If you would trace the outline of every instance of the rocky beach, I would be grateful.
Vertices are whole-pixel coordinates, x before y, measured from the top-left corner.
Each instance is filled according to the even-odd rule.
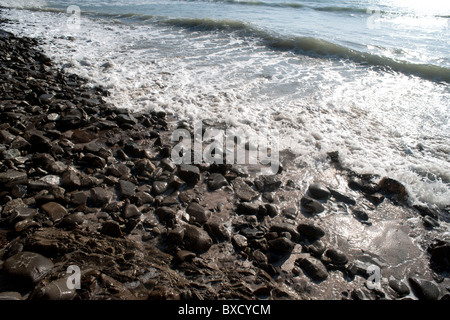
[[[171,134],[177,127],[193,131],[190,124],[162,111],[138,112],[117,108],[105,101],[109,91],[76,75],[63,72],[39,47],[41,39],[21,38],[0,29],[0,300],[218,300],[231,299],[252,300],[265,299],[312,300],[446,299],[450,297],[450,265],[449,210],[422,205],[410,206],[405,186],[396,180],[371,174],[358,174],[340,163],[338,150],[329,153],[328,170],[319,177],[309,177],[307,186],[303,188],[301,170],[292,163],[289,152],[280,151],[281,168],[276,175],[262,176],[249,166],[221,164],[179,165],[171,161]],[[80,271],[80,287],[72,287],[69,282],[74,267]],[[205,123],[206,128],[224,125],[220,123]]]

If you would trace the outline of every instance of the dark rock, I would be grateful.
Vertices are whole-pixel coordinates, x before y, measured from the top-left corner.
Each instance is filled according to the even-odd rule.
[[[414,205],[414,208],[418,210],[419,212],[423,217],[428,216],[429,216],[435,219],[435,220],[439,220],[439,213],[435,210],[426,205]]]
[[[136,185],[133,183],[127,180],[120,180],[119,183],[119,187],[120,197],[124,199],[127,198],[131,198],[135,195],[136,189]]]
[[[91,153],[87,153],[82,159],[83,162],[88,166],[96,168],[103,168],[106,166],[106,162],[103,158],[98,156]]]
[[[364,211],[360,209],[355,209],[354,211],[353,209],[353,214],[357,219],[361,221],[365,221],[369,220],[369,218],[368,214]]]
[[[140,159],[135,162],[135,167],[138,174],[143,176],[150,177],[151,173],[153,173],[154,172],[156,168],[154,164],[148,159]]]
[[[298,232],[303,236],[310,239],[318,239],[324,236],[325,234],[324,230],[313,223],[300,223],[297,228]]]
[[[222,188],[220,187],[228,186],[228,182],[224,176],[222,174],[218,173],[214,173],[212,174],[211,174],[208,180],[208,187],[212,190],[216,190]]]
[[[301,204],[306,211],[310,213],[320,213],[324,211],[325,209],[321,203],[316,200],[311,198],[307,196],[303,196],[301,200]]]
[[[270,227],[270,231],[273,232],[280,234],[284,232],[288,232],[291,236],[291,239],[294,241],[298,241],[300,237],[300,235],[295,227],[296,226],[288,223],[278,223],[280,224],[275,224]]]
[[[137,124],[137,120],[136,119],[133,115],[129,114],[120,114],[115,117],[116,122],[117,122],[121,124],[128,124],[135,125]]]
[[[140,191],[135,194],[136,204],[140,206],[141,205],[142,205],[154,202],[154,198],[148,193],[144,191]]]
[[[260,205],[256,203],[252,203],[242,202],[238,204],[237,209],[237,213],[247,215],[258,215],[260,209]]]
[[[313,257],[320,258],[324,252],[326,248],[325,244],[321,241],[319,240],[317,240],[312,243],[304,247],[306,251],[312,255]]]
[[[124,164],[120,163],[116,164],[114,164],[107,167],[106,172],[106,173],[114,176],[118,178],[127,178],[130,174],[131,171],[129,167]]]
[[[230,240],[231,236],[230,232],[223,223],[213,222],[206,222],[203,228],[207,231],[211,238],[215,239],[218,241],[226,241]]]
[[[337,249],[328,249],[325,253],[325,257],[328,259],[324,259],[324,261],[335,266],[345,265],[348,261],[348,259],[345,254],[341,251]]]
[[[168,182],[168,186],[175,189],[179,189],[185,182],[179,178],[179,177],[175,175],[171,175]]]
[[[427,250],[430,255],[430,263],[432,268],[440,272],[450,272],[450,240],[435,239],[429,246]]]
[[[113,199],[114,195],[113,193],[101,187],[95,187],[90,190],[90,194],[92,203],[95,206],[101,207],[107,205]]]
[[[423,217],[422,219],[425,227],[430,228],[430,229],[435,228],[440,226],[439,222],[430,216],[426,215],[428,216]]]
[[[16,149],[9,149],[1,151],[1,155],[3,160],[13,160],[21,156],[21,154],[20,150]]]
[[[243,250],[248,245],[247,240],[247,239],[245,236],[238,234],[236,234],[232,236],[232,242],[236,248],[240,249],[238,250]]]
[[[196,257],[196,254],[190,251],[186,250],[180,250],[175,254],[175,258],[180,262],[189,261]]]
[[[157,209],[156,208],[155,213],[158,217],[160,221],[168,225],[170,225],[174,223],[176,219],[176,211],[173,209],[169,207],[161,207]]]
[[[264,185],[265,190],[268,191],[274,191],[280,187],[282,183],[280,179],[277,175],[264,175],[260,177]]]
[[[314,280],[317,281],[323,281],[328,278],[328,273],[326,268],[324,264],[319,260],[315,258],[308,255],[303,255],[295,261],[295,264],[299,266],[304,272]]]
[[[0,143],[9,144],[17,137],[6,130],[0,130]]]
[[[161,167],[165,170],[172,172],[176,169],[176,165],[174,164],[170,158],[165,158],[160,161],[160,167]]]
[[[83,191],[76,191],[71,193],[70,194],[70,200],[69,200],[72,205],[79,206],[84,205],[86,204],[89,197],[89,192]]]
[[[118,222],[111,220],[107,220],[109,221],[104,222],[102,226],[101,233],[112,237],[120,237],[122,236],[122,232],[120,226]]]
[[[124,218],[127,219],[136,217],[140,217],[142,213],[140,211],[135,205],[131,204],[126,204],[124,208],[123,215]]]
[[[7,184],[13,182],[23,181],[27,180],[27,173],[25,172],[10,169],[5,172],[0,173],[0,183],[5,184]]]
[[[275,205],[271,204],[265,204],[266,214],[273,218],[274,217],[278,215],[278,209]]]
[[[5,260],[3,266],[3,270],[7,272],[10,275],[19,277],[34,283],[36,283],[43,279],[43,278],[54,266],[53,262],[49,259],[37,253],[25,251],[23,251]]]
[[[399,182],[396,180],[389,178],[385,177],[380,180],[378,184],[380,187],[381,191],[387,194],[396,198],[396,200],[402,201],[406,201],[408,198],[408,194],[404,185]]]
[[[206,231],[198,227],[191,225],[185,225],[184,228],[184,234],[183,241],[185,249],[197,253],[202,253],[208,251],[212,244],[212,240]]]
[[[76,287],[69,288],[67,284],[68,278],[63,278],[61,279],[55,280],[49,283],[42,286],[37,286],[32,293],[30,299],[33,300],[71,300],[75,297],[76,293]]]
[[[193,202],[194,203],[189,204],[186,210],[190,217],[190,222],[193,223],[195,222],[200,224],[201,225],[205,224],[211,216],[211,212],[207,210],[203,207],[201,206],[197,203]]]
[[[367,194],[365,196],[366,198],[374,204],[378,206],[380,204],[384,201],[384,197],[381,193],[377,192],[369,194]]]
[[[73,170],[67,170],[62,174],[61,179],[61,186],[65,188],[74,189],[81,187],[81,180],[77,173]]]
[[[354,177],[350,178],[350,179],[348,184],[351,189],[361,191],[364,193],[368,194],[372,194],[380,191],[380,186],[377,184],[370,181]]]
[[[248,239],[262,238],[264,236],[264,232],[263,231],[256,228],[251,227],[247,227],[240,229],[240,231],[238,231]]]
[[[5,291],[7,292],[0,292],[0,301],[5,300],[24,300],[19,292],[9,291]]]
[[[285,237],[281,237],[268,241],[268,245],[271,251],[275,252],[276,253],[283,254],[290,253],[294,248],[295,244],[289,239]]]
[[[411,286],[416,296],[421,300],[437,300],[439,297],[440,293],[439,289],[437,285],[430,281],[425,280],[416,278],[412,277],[408,279]]]
[[[70,214],[64,217],[61,222],[59,226],[65,228],[69,229],[73,229],[83,224],[85,220],[85,217],[83,213],[81,212],[75,212],[77,213]]]
[[[309,186],[308,191],[311,195],[312,197],[316,199],[325,200],[329,198],[331,194],[330,190],[325,186],[322,184],[318,183],[314,183]]]
[[[389,280],[389,286],[397,293],[399,297],[403,297],[408,295],[410,294],[410,290],[409,288],[404,281],[399,280],[392,278],[390,279]]]
[[[200,179],[200,171],[198,167],[191,165],[183,164],[178,167],[178,176],[183,180],[188,183],[192,184],[196,184]]]
[[[37,212],[37,210],[32,208],[26,207],[18,207],[11,213],[9,217],[9,221],[10,223],[14,223],[27,219],[33,219]]]
[[[249,202],[255,199],[259,196],[259,193],[255,191],[248,185],[245,182],[242,178],[239,177],[233,180],[233,187],[236,194],[239,198],[243,201]]]
[[[165,181],[154,181],[152,185],[153,186],[152,191],[155,195],[158,195],[164,193],[168,188],[168,183]]]
[[[53,222],[57,222],[63,218],[67,215],[67,210],[60,204],[56,202],[49,202],[41,206],[41,208],[50,218]]]

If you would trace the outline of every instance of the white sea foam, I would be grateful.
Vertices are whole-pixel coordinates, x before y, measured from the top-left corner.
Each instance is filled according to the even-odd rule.
[[[394,178],[404,183],[412,196],[412,202],[420,201],[444,207],[450,205],[450,192],[449,113],[450,99],[449,86],[402,74],[382,72],[344,60],[321,59],[271,50],[256,41],[218,32],[189,32],[181,28],[148,24],[130,26],[82,17],[80,31],[66,29],[66,14],[12,10],[4,16],[22,22],[4,27],[18,34],[46,39],[43,49],[68,71],[76,73],[108,88],[111,93],[110,102],[117,106],[137,110],[165,110],[185,120],[212,119],[247,128],[256,132],[262,127],[276,128],[281,136],[280,149],[289,149],[298,155],[296,162],[312,176],[319,175],[327,165],[327,152],[338,150],[343,164],[361,173],[374,173]]]

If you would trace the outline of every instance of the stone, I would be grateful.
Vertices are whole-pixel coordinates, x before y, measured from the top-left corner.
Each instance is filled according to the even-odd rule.
[[[63,218],[59,226],[68,229],[73,229],[83,224],[85,220],[84,214],[81,212],[77,212],[68,215]]]
[[[192,184],[196,184],[200,179],[200,172],[199,167],[191,165],[183,164],[178,167],[178,176],[183,180],[188,183]]]
[[[206,231],[198,227],[191,225],[185,225],[184,228],[184,234],[183,241],[185,249],[197,253],[202,253],[208,251],[212,244],[212,240]]]
[[[325,253],[325,257],[329,259],[323,259],[328,263],[337,266],[345,265],[348,261],[348,259],[345,254],[341,251],[337,249],[331,248],[333,249],[328,249]]]
[[[175,257],[179,262],[189,261],[196,257],[196,254],[190,251],[186,250],[180,250],[176,252]]]
[[[236,194],[241,200],[245,202],[249,202],[255,199],[259,196],[259,193],[253,190],[242,178],[239,177],[235,179],[232,182],[234,190]]]
[[[424,226],[430,229],[439,227],[440,225],[438,221],[432,217],[427,215],[422,218]]]
[[[408,198],[408,194],[404,185],[398,181],[390,178],[384,177],[379,181],[379,183],[378,184],[382,192],[392,197],[395,197],[396,200],[402,201],[406,201]]]
[[[218,241],[227,241],[231,239],[231,233],[223,223],[215,222],[209,222],[209,221],[205,223],[204,228],[208,233],[212,239],[216,239]]]
[[[291,236],[291,239],[294,241],[298,241],[300,237],[300,235],[295,225],[287,223],[276,223],[278,224],[274,224],[270,227],[270,231],[273,232],[280,234],[284,232],[288,232]]]
[[[74,189],[81,187],[81,180],[78,174],[73,170],[68,169],[70,170],[65,171],[61,176],[61,186],[65,188]]]
[[[130,175],[131,169],[127,166],[125,164],[119,163],[117,164],[113,164],[107,167],[106,171],[108,175],[109,174],[112,175],[118,178],[126,178]]]
[[[173,172],[176,168],[176,166],[170,158],[165,158],[160,161],[160,167],[161,167],[165,170],[170,171],[168,172]]]
[[[28,173],[11,169],[10,169],[5,172],[1,172],[0,175],[0,183],[5,184],[7,184],[13,182],[23,181],[27,180],[27,174]]]
[[[127,219],[136,217],[140,217],[142,213],[140,211],[135,205],[131,204],[126,204],[124,208],[123,215],[123,217]]]
[[[168,183],[165,181],[154,181],[152,185],[153,186],[152,191],[155,195],[158,195],[164,193],[168,188]]]
[[[136,189],[137,188],[135,184],[127,180],[119,180],[119,187],[120,197],[123,199],[127,198],[131,198],[135,195]]]
[[[399,297],[403,297],[408,295],[410,294],[410,290],[409,288],[404,281],[398,280],[394,278],[390,278],[392,279],[389,279],[389,286],[397,293]]]
[[[8,149],[1,152],[2,158],[4,160],[13,160],[21,156],[21,154],[20,150],[16,149]]]
[[[95,137],[95,135],[94,133],[87,130],[78,129],[74,129],[72,134],[70,138],[73,142],[78,143],[88,143],[92,141]]]
[[[427,251],[430,255],[430,264],[433,269],[439,272],[450,272],[450,240],[434,239],[427,249]]]
[[[122,236],[122,232],[120,226],[118,222],[111,220],[107,220],[109,221],[105,221],[102,226],[101,233],[112,237],[120,237]]]
[[[208,180],[208,187],[213,191],[229,185],[227,180],[226,179],[222,174],[218,173],[215,173],[211,174]]]
[[[58,279],[51,282],[42,286],[36,287],[32,293],[30,299],[35,300],[71,300],[75,297],[76,293],[76,287],[70,288],[67,286],[68,278],[61,278],[63,279]]]
[[[69,200],[72,205],[79,206],[84,205],[86,204],[89,197],[89,192],[83,191],[75,191],[70,194],[70,200]]]
[[[91,153],[87,153],[82,159],[83,162],[88,166],[96,168],[103,168],[106,166],[106,162],[103,158],[98,156]]]
[[[7,144],[9,144],[17,137],[6,130],[0,130],[0,143]]]
[[[44,104],[50,104],[54,99],[54,95],[52,94],[41,94],[39,97],[40,102]]]
[[[301,236],[303,236],[309,239],[318,239],[324,236],[325,234],[324,230],[313,223],[300,223],[297,227],[297,229]]]
[[[237,205],[237,210],[235,211],[239,214],[248,215],[258,215],[258,214],[260,210],[260,206],[258,203],[254,203],[242,202]]]
[[[211,216],[211,212],[200,205],[197,203],[193,202],[186,207],[186,212],[189,214],[191,223],[198,223],[201,225],[205,224]]]
[[[307,196],[303,196],[301,200],[301,204],[306,211],[310,213],[320,213],[324,211],[325,209],[323,205],[319,202],[318,201]]]
[[[331,194],[330,190],[324,185],[319,183],[314,183],[309,186],[308,191],[314,199],[325,200],[329,198]]]
[[[297,265],[312,279],[320,282],[326,280],[328,276],[328,273],[326,268],[324,264],[319,260],[313,257],[306,254],[307,255],[303,255],[295,261],[296,266]]]
[[[236,234],[232,236],[232,242],[236,248],[240,249],[238,250],[243,250],[248,245],[247,240],[247,239],[245,236],[238,234]]]
[[[169,207],[161,207],[157,209],[156,208],[155,213],[158,217],[160,221],[166,224],[170,225],[174,223],[176,219],[176,214],[177,214],[175,210]]]
[[[272,204],[265,204],[266,214],[272,218],[278,215],[278,209],[276,205]]]
[[[36,283],[42,280],[45,276],[54,266],[53,262],[49,259],[40,254],[32,252],[27,251],[23,251],[19,253],[10,257],[4,262],[3,266],[3,270],[10,275],[19,277],[31,282]]]
[[[67,210],[60,204],[56,202],[49,202],[41,206],[41,208],[50,218],[53,222],[56,222],[60,220],[65,216],[67,215]]]
[[[10,214],[9,219],[9,223],[13,223],[27,219],[33,219],[37,212],[37,210],[32,208],[26,207],[18,207]]]
[[[289,239],[285,237],[281,237],[268,241],[268,245],[271,251],[276,252],[274,253],[284,254],[292,252],[294,248],[295,244]]]
[[[0,292],[0,301],[5,300],[24,300],[19,292],[10,291],[6,291],[4,292]]]
[[[148,204],[154,202],[154,198],[148,193],[144,191],[140,191],[136,193],[134,198],[136,199],[136,204],[140,206],[146,204]]]
[[[414,277],[410,277],[408,280],[416,296],[421,300],[436,300],[439,298],[440,292],[439,288],[437,285],[430,281],[421,279]]]
[[[90,194],[92,203],[95,206],[101,207],[106,205],[110,203],[114,196],[113,193],[101,187],[95,187],[90,190]]]
[[[320,240],[317,240],[310,244],[304,247],[306,251],[316,258],[320,258],[324,252],[326,248],[325,244]]]
[[[265,191],[270,191],[268,192],[274,191],[280,187],[282,183],[280,179],[277,175],[264,175],[260,177],[264,185]]]
[[[364,211],[360,209],[354,209],[353,212],[353,216],[354,214],[355,218],[361,221],[368,221],[369,219],[369,218],[368,214]]]
[[[358,178],[356,177],[351,177],[348,184],[351,189],[361,191],[364,193],[368,194],[372,194],[380,191],[380,186],[377,184],[367,180]]]
[[[154,172],[156,168],[154,164],[148,159],[140,159],[135,162],[135,168],[139,175],[142,175],[148,177]]]
[[[380,193],[378,192],[374,192],[376,193],[365,194],[365,197],[375,205],[377,206],[383,202],[385,197]]]

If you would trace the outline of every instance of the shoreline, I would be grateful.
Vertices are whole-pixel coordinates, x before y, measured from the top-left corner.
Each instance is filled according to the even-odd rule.
[[[164,112],[136,113],[117,109],[103,101],[108,92],[101,88],[90,88],[84,79],[56,71],[50,59],[37,48],[37,40],[16,37],[0,31],[2,82],[1,164],[0,275],[0,299],[133,299],[207,299],[358,299],[441,298],[447,296],[449,242],[439,242],[439,214],[426,208],[410,208],[402,204],[407,196],[404,186],[394,180],[384,179],[378,184],[371,181],[374,177],[350,175],[351,171],[339,166],[338,153],[330,154],[330,173],[348,181],[344,191],[324,181],[305,192],[299,189],[294,178],[289,176],[289,162],[283,163],[283,173],[263,178],[251,176],[244,166],[224,165],[177,166],[170,160],[172,120]],[[353,241],[345,240],[342,230],[329,228],[339,221],[358,226],[353,230],[363,236],[366,231],[381,228],[369,247],[378,243],[387,256],[355,249]],[[368,267],[374,264],[389,273],[390,268],[395,282],[384,276],[380,290],[367,289]],[[67,267],[77,265],[81,272],[81,288],[67,290]],[[404,218],[415,220],[421,213],[428,228],[396,224]],[[414,233],[426,232],[423,247],[418,248],[408,235]],[[397,266],[388,264],[399,259],[410,259],[413,266]],[[33,268],[20,268],[25,259],[31,259]],[[383,235],[391,237],[392,243],[383,248]],[[388,230],[394,230],[402,236],[391,235]],[[428,265],[431,258],[434,264],[433,271]],[[412,293],[404,294],[406,285]],[[406,269],[412,272],[401,278]],[[413,273],[424,268],[422,275]]]

